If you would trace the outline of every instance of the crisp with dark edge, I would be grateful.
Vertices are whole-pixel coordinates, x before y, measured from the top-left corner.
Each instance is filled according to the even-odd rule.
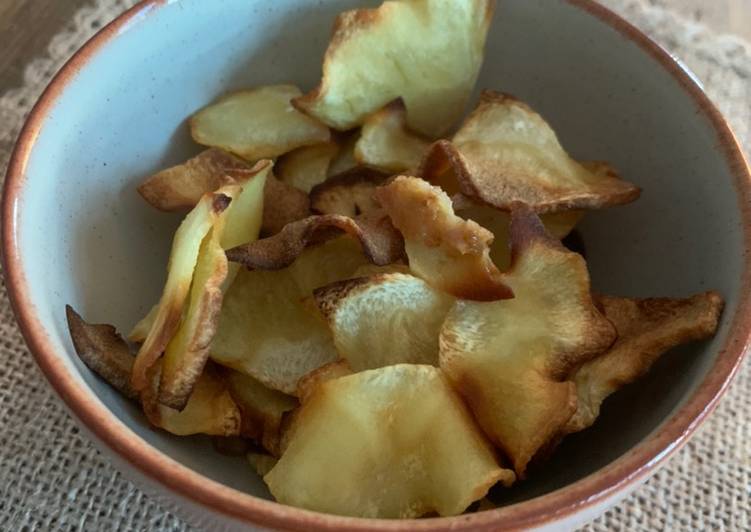
[[[444,322],[440,338],[440,365],[458,391],[462,394],[487,435],[511,459],[518,476],[524,477],[527,465],[537,452],[556,438],[576,410],[576,385],[571,381],[578,366],[609,348],[616,339],[616,329],[597,309],[592,299],[588,271],[582,257],[565,249],[558,240],[547,233],[542,223],[527,205],[516,204],[512,206],[510,235],[512,250],[511,269],[503,275],[503,280],[514,292],[516,298],[488,303],[457,301]]]
[[[391,175],[376,169],[364,166],[358,166],[337,175],[314,187],[309,193],[312,210],[321,214],[336,214],[353,218],[380,208],[380,204],[375,199],[373,193],[377,187],[383,185],[390,179]]]
[[[404,256],[403,241],[400,233],[394,228],[386,215],[378,212],[374,212],[354,218],[338,215],[322,215],[312,216],[289,224],[277,235],[228,250],[226,255],[230,261],[239,263],[252,270],[280,270],[293,263],[306,247],[319,243],[343,232],[351,236],[360,242],[364,252],[370,261],[378,265],[387,265],[401,260]]]
[[[711,337],[716,332],[724,304],[722,297],[716,292],[709,291],[686,298],[656,298],[636,299],[602,296],[597,298],[603,309],[605,315],[614,325],[618,333],[618,339],[608,351],[583,365],[574,376],[577,389],[577,410],[564,429],[565,433],[577,432],[591,426],[599,415],[601,403],[611,394],[645,374],[659,357],[672,348],[682,344]]]
[[[161,171],[151,176],[141,183],[137,189],[140,195],[150,204],[159,210],[168,211],[186,210],[194,207],[205,193],[216,190],[222,186],[233,182],[230,172],[234,170],[243,170],[250,169],[250,165],[241,159],[222,150],[215,148],[211,148],[181,164]]]
[[[306,193],[276,178],[272,173],[268,173],[264,191],[264,205],[261,229],[261,236],[271,236],[277,234],[289,223],[306,218],[311,214],[310,209],[311,201]]]
[[[81,317],[70,305],[66,305],[66,316],[72,341],[77,354],[87,367],[102,378],[125,396],[131,399],[138,399],[138,394],[132,387],[130,383],[130,376],[135,358],[129,346],[112,325],[106,324],[90,324],[84,321]]]
[[[446,189],[449,195],[459,191],[493,206],[507,210],[516,201],[527,203],[536,213],[551,213],[574,209],[597,209],[632,202],[639,197],[641,189],[619,177],[613,168],[602,162],[580,163],[570,158],[560,144],[554,132],[541,116],[524,103],[506,94],[485,90],[482,94],[478,105],[451,140],[440,140],[434,143],[425,155],[418,172],[421,177]]]
[[[451,200],[444,191],[419,178],[408,176],[398,176],[392,182],[375,190],[375,197],[390,217],[395,227],[404,235],[405,247],[411,270],[434,287],[459,298],[483,301],[490,301],[513,297],[513,292],[503,281],[500,272],[490,257],[490,246],[494,238],[492,233],[471,220],[465,220],[455,215]]]

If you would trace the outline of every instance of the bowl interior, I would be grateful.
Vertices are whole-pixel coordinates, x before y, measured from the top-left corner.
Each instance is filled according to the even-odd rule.
[[[261,84],[293,81],[305,90],[315,86],[334,15],[345,8],[372,3],[360,0],[182,1],[151,4],[101,47],[67,84],[44,121],[26,166],[26,182],[17,206],[18,245],[34,308],[59,356],[64,358],[76,380],[136,434],[176,460],[218,481],[261,497],[270,497],[261,480],[239,460],[217,455],[205,438],[175,438],[150,429],[138,409],[120,397],[77,360],[67,334],[63,306],[70,302],[87,320],[113,323],[125,332],[152,306],[160,293],[171,235],[179,219],[151,210],[134,191],[143,175],[183,160],[200,149],[189,140],[185,118],[226,91]],[[507,0],[498,4],[478,88],[500,89],[526,100],[553,124],[564,146],[577,158],[610,160],[625,178],[643,187],[642,199],[631,205],[588,214],[581,227],[595,288],[604,293],[635,296],[682,296],[712,288],[721,291],[728,303],[721,329],[712,341],[677,349],[666,355],[646,378],[607,401],[596,427],[568,438],[544,469],[513,489],[493,494],[499,503],[518,501],[554,490],[590,474],[623,454],[661,425],[708,372],[726,336],[740,286],[743,247],[741,214],[735,183],[709,122],[675,78],[637,45],[584,10],[566,1]]]

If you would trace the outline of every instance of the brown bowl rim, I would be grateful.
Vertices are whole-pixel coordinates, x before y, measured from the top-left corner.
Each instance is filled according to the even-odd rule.
[[[258,498],[218,483],[184,466],[157,450],[118,420],[103,403],[79,386],[55,351],[41,322],[36,316],[24,275],[16,239],[17,199],[23,188],[27,162],[37,137],[49,112],[67,85],[100,48],[116,36],[122,29],[165,4],[165,0],[143,0],[111,22],[81,48],[56,75],[32,110],[19,137],[7,171],[2,206],[2,241],[3,263],[9,296],[23,335],[41,370],[70,410],[99,440],[151,481],[197,504],[238,521],[277,529],[310,530],[392,531],[399,530],[448,531],[494,529],[518,529],[548,525],[600,504],[644,479],[682,445],[716,406],[739,367],[751,336],[751,170],[729,125],[695,80],[663,49],[639,30],[611,11],[591,0],[563,0],[600,20],[636,44],[664,67],[693,99],[714,130],[721,150],[734,177],[743,223],[745,252],[742,291],[726,344],[719,350],[715,363],[702,382],[678,411],[634,448],[603,468],[568,486],[532,499],[494,510],[452,517],[414,520],[379,520],[334,516],[295,508]]]

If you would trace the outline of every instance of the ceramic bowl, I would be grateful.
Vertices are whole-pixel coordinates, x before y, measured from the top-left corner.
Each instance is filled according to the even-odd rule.
[[[588,0],[504,0],[497,7],[478,87],[505,90],[529,102],[551,122],[568,150],[577,158],[610,160],[627,179],[643,187],[642,199],[633,204],[590,214],[582,225],[593,281],[598,292],[635,296],[682,296],[712,288],[722,292],[728,303],[715,339],[672,351],[642,380],[607,401],[597,426],[567,439],[544,472],[509,490],[504,508],[456,517],[401,522],[353,519],[314,513],[277,504],[244,461],[215,454],[205,438],[175,438],[149,428],[139,410],[119,396],[77,360],[67,333],[63,307],[69,302],[91,321],[111,322],[126,331],[158,297],[163,280],[169,240],[178,220],[150,209],[135,192],[136,183],[148,173],[181,161],[198,150],[189,140],[185,118],[226,91],[259,84],[293,82],[306,89],[315,85],[334,14],[364,1],[152,0],[140,3],[103,30],[64,67],[37,104],[22,133],[7,175],[3,208],[3,246],[7,284],[24,334],[42,371],[72,413],[125,474],[204,527],[262,527],[307,530],[468,530],[571,526],[592,517],[631,491],[680,447],[714,407],[737,368],[749,338],[751,203],[748,167],[729,128],[694,80],[664,51],[616,15]]]

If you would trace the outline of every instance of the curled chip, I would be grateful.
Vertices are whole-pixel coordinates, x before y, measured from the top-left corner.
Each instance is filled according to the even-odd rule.
[[[230,185],[224,187],[222,192],[231,195],[239,195],[231,205],[228,222],[222,222],[223,228],[221,242],[223,249],[256,239],[260,228],[272,227],[265,214],[264,204],[268,202],[272,204],[277,203],[278,197],[285,193],[286,188],[275,180],[271,171],[272,163],[268,160],[260,160],[251,168],[228,170],[227,181]],[[130,341],[140,343],[144,342],[154,324],[160,309],[160,304],[156,304],[150,309],[149,313],[136,324],[128,336]],[[288,220],[300,215],[300,210],[294,211],[290,205],[294,202],[287,197],[276,211],[278,218]],[[226,277],[230,279],[235,275],[231,266]],[[276,184],[269,187],[269,183]]]
[[[86,323],[70,306],[66,306],[66,314],[72,339],[77,353],[87,366],[128,398],[140,399],[145,414],[152,424],[176,435],[203,434],[221,436],[233,436],[239,434],[240,424],[240,412],[227,391],[226,386],[213,367],[207,366],[196,382],[186,406],[181,412],[162,405],[157,400],[161,368],[160,360],[148,370],[149,385],[138,394],[130,385],[130,376],[134,359],[127,344],[111,325]]]
[[[259,442],[268,452],[275,456],[279,455],[279,446],[283,416],[298,406],[298,401],[293,397],[268,388],[255,379],[239,372],[227,369],[225,373],[227,384],[232,397],[239,408],[241,413],[241,435]]]
[[[148,178],[138,187],[138,192],[149,203],[158,209],[165,211],[172,211],[193,208],[204,194],[215,190],[234,181],[229,174],[233,170],[250,169],[248,163],[234,156],[219,149],[212,148],[204,151],[186,162],[159,172]]]
[[[164,362],[161,372],[161,383],[158,390],[160,402],[179,410],[183,408],[208,357],[208,349],[215,331],[224,288],[234,276],[238,267],[234,265],[228,266],[224,248],[257,238],[261,223],[266,178],[270,173],[271,161],[260,161],[253,169],[233,171],[232,184],[204,196],[197,206],[188,215],[176,234],[168,270],[168,278],[160,302],[134,329],[131,338],[144,340],[134,366],[132,381],[137,390],[142,391],[147,380],[146,373],[164,351]],[[197,254],[193,247],[197,241],[200,245]],[[208,223],[208,233],[204,233]]]
[[[159,391],[159,401],[163,404],[179,410],[184,408],[208,358],[210,345],[216,330],[223,297],[222,286],[228,273],[228,264],[224,251],[220,245],[221,223],[214,227],[204,239],[200,249],[195,269],[189,298],[178,329],[166,347],[163,359]]]
[[[499,466],[493,450],[477,426],[472,416],[436,367],[404,364],[372,370],[330,380],[319,385],[302,405],[288,431],[289,444],[276,466],[263,478],[278,502],[312,510],[342,515],[373,518],[414,518],[433,512],[443,516],[460,514],[474,501],[483,497],[491,486],[499,482],[509,486],[515,480],[514,473]]]
[[[639,188],[619,178],[612,168],[603,163],[579,163],[570,158],[561,146],[554,132],[544,119],[525,104],[509,96],[485,90],[478,106],[470,115],[451,141],[438,141],[429,149],[419,172],[422,177],[435,184],[449,187],[448,192],[453,193],[456,189],[489,205],[508,210],[515,201],[526,203],[539,213],[556,212],[573,209],[594,209],[631,202],[639,197]],[[457,185],[447,185],[452,179],[456,179]]]
[[[493,234],[472,221],[463,220],[454,214],[451,201],[443,191],[418,178],[400,176],[389,184],[378,189],[375,193],[377,199],[391,218],[394,225],[403,235],[410,268],[413,272],[436,288],[459,298],[477,300],[492,300],[512,297],[513,293],[504,283],[500,273],[491,260],[489,253],[493,238]]]
[[[601,403],[615,391],[641,377],[663,353],[678,345],[711,337],[716,331],[723,304],[721,296],[715,292],[705,292],[686,299],[655,298],[635,299],[601,296],[599,300],[606,316],[614,325],[618,333],[618,340],[607,352],[586,363],[575,373],[574,380],[577,388],[578,404],[576,412],[566,426],[564,433],[576,432],[591,426],[599,415]]]
[[[478,202],[460,194],[456,194],[452,199],[455,212],[463,218],[472,220],[493,233],[494,239],[490,248],[490,256],[496,266],[504,271],[510,267],[511,257],[510,253],[509,232],[510,217],[508,213],[499,209]],[[559,239],[563,239],[572,231],[583,215],[583,211],[574,210],[540,215],[540,218],[549,234]]]
[[[164,353],[159,390],[159,402],[179,410],[184,407],[209,355],[209,349],[216,331],[224,290],[236,273],[236,268],[230,269],[224,250],[228,247],[257,238],[260,229],[266,177],[272,164],[266,160],[266,170],[261,172],[244,172],[237,176],[236,184],[226,186],[216,192],[232,199],[229,207],[215,219],[212,228],[202,242],[193,275],[189,298],[183,311],[179,327],[167,345]]]
[[[269,173],[264,190],[264,206],[262,216],[261,235],[270,236],[278,233],[289,223],[308,217],[310,213],[310,200],[307,194],[298,189],[275,178],[273,174]]]
[[[415,171],[429,145],[428,140],[410,131],[407,126],[406,109],[402,100],[397,99],[378,111],[367,117],[361,129],[361,135],[355,146],[354,155],[359,163],[384,170],[393,174],[402,172]]]
[[[328,321],[338,352],[356,372],[401,363],[438,365],[439,346],[438,341],[442,324],[454,301],[452,297],[432,288],[424,281],[411,275],[396,273],[386,273],[370,277],[345,280],[315,290],[314,295],[319,308]]]
[[[312,216],[287,225],[279,234],[229,250],[227,254],[229,260],[240,263],[249,269],[264,270],[280,270],[292,264],[308,246],[318,243],[342,231],[355,238],[361,245],[368,259],[375,264],[384,265],[399,261],[404,255],[402,237],[391,224],[387,216],[377,212],[354,218],[338,215],[326,215]]]
[[[589,277],[583,257],[564,249],[559,241],[547,235],[539,219],[525,207],[515,207],[511,213],[512,266],[504,279],[514,292],[515,299],[485,303],[458,301],[448,315],[441,331],[440,346],[440,365],[460,393],[464,396],[485,432],[511,459],[518,475],[523,477],[528,461],[558,434],[576,410],[576,386],[570,379],[578,366],[607,349],[615,339],[616,333],[612,325],[596,308],[591,298]]]
[[[273,158],[300,147],[329,141],[330,133],[327,127],[314,119],[296,110],[290,102],[301,94],[298,88],[290,85],[274,85],[230,94],[195,114],[190,121],[191,132],[194,140],[199,144],[220,148],[252,161],[264,158]]]
[[[353,272],[367,261],[356,242],[345,236],[304,250],[289,267],[275,271],[241,271],[225,296],[217,332],[212,347],[212,358],[218,362],[255,378],[268,387],[291,395],[295,394],[298,380],[313,370],[338,358],[330,333],[314,305],[307,305],[304,299],[311,297],[314,288],[350,277]]]
[[[376,201],[373,195],[376,188],[386,182],[390,176],[374,169],[362,166],[358,166],[325,181],[314,187],[310,192],[311,209],[321,214],[336,214],[353,218],[362,214],[378,210],[380,206]]]
[[[125,396],[135,400],[139,394],[131,387],[130,379],[134,358],[127,344],[112,325],[104,324],[90,324],[84,321],[78,313],[70,306],[66,304],[66,315],[70,334],[77,354],[88,367]]]
[[[485,41],[494,6],[493,0],[469,0],[458,2],[447,2],[442,0],[385,1],[378,9],[358,9],[341,13],[336,20],[333,34],[324,58],[322,81],[314,91],[294,100],[294,105],[336,129],[346,130],[361,124],[368,115],[398,97],[402,97],[407,108],[409,126],[420,133],[436,137],[444,133],[461,115],[475,83],[483,58]]]
[[[140,393],[149,385],[147,373],[161,355],[179,327],[184,305],[188,297],[202,242],[213,226],[218,216],[229,206],[231,200],[226,194],[205,194],[183,221],[175,234],[169,261],[167,279],[150,329],[136,357],[131,380],[133,388]]]
[[[161,368],[161,360],[149,370],[151,385],[140,393],[144,412],[151,424],[176,435],[183,436],[197,434],[204,434],[214,436],[236,436],[240,434],[241,418],[240,411],[230,395],[226,385],[214,367],[207,365],[195,384],[185,407],[179,411],[159,403],[157,399]]]
[[[308,193],[316,185],[325,181],[329,174],[329,167],[341,148],[333,141],[299,148],[282,156],[277,163],[277,174],[282,181],[304,192]]]

